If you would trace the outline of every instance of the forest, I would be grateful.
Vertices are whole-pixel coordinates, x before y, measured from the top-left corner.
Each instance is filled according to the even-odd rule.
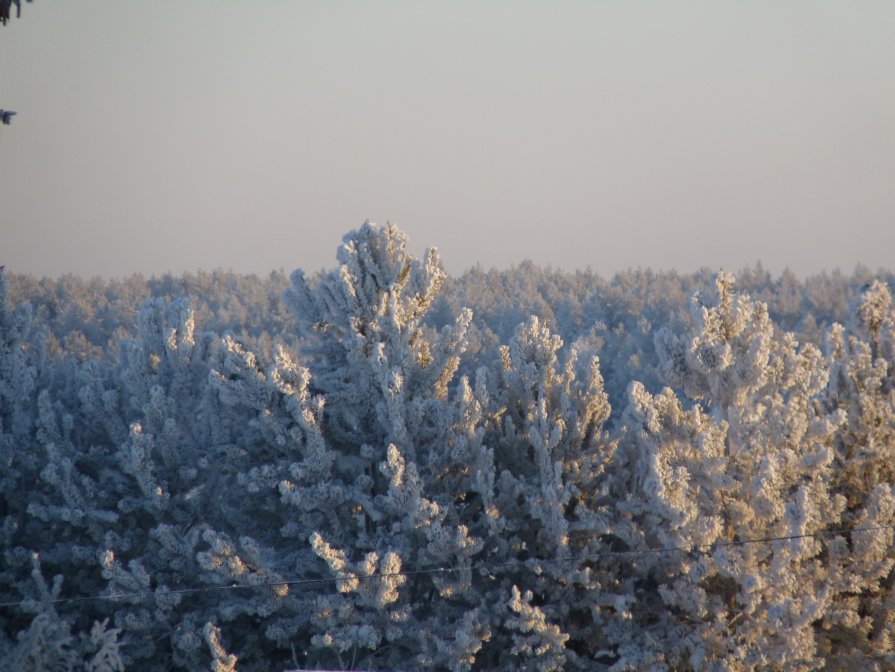
[[[449,278],[434,248],[415,258],[400,228],[367,222],[343,236],[332,270],[252,276],[223,271],[119,279],[37,278],[0,270],[0,661],[16,672],[59,671],[516,670],[705,670],[895,670],[895,276],[864,268],[800,279],[787,271],[776,277],[760,265],[734,272],[709,268],[693,274],[632,269],[607,279],[590,270],[571,273],[524,263],[504,271],[475,268]]]

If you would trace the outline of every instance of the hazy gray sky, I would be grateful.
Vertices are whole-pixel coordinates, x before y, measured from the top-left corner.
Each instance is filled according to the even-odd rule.
[[[895,2],[799,0],[738,2],[504,1],[401,2],[165,0],[37,0],[0,31],[0,107],[19,112],[11,126],[0,126],[0,261],[17,273],[115,275],[222,268],[248,272],[332,266],[341,236],[367,219],[395,222],[409,233],[414,253],[436,245],[451,274],[475,264],[504,267],[525,259],[568,269],[590,267],[606,275],[631,266],[689,271],[702,266],[738,269],[760,260],[775,273],[788,266],[800,274],[864,265],[892,268],[895,244]]]

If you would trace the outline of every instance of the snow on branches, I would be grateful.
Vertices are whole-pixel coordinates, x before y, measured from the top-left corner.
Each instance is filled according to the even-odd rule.
[[[493,318],[491,325],[458,302],[459,286],[446,277],[435,249],[415,259],[400,228],[367,222],[345,236],[337,252],[338,268],[310,277],[297,270],[264,327],[235,324],[227,315],[248,314],[215,274],[193,278],[193,300],[154,297],[106,333],[59,314],[60,298],[0,270],[0,657],[18,669],[159,670],[379,669],[684,670],[883,670],[895,666],[895,466],[895,313],[888,284],[872,277],[841,310],[805,286],[803,304],[816,306],[796,330],[799,283],[787,276],[786,297],[775,302],[760,273],[745,274],[754,291],[740,291],[733,275],[722,273],[684,299],[687,280],[631,273],[612,282],[552,277],[523,264],[515,290],[501,274],[471,273],[465,294]],[[199,314],[227,328],[204,331]],[[524,319],[519,305],[547,307]],[[270,277],[278,293],[286,278]]]

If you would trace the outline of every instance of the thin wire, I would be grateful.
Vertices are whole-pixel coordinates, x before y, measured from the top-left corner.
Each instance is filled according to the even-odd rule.
[[[610,551],[558,558],[534,558],[496,563],[483,562],[464,567],[441,567],[393,572],[379,572],[341,577],[283,580],[249,584],[233,584],[176,589],[159,592],[138,592],[39,600],[27,599],[14,602],[0,602],[0,607],[20,607],[25,605],[60,604],[95,601],[133,600],[174,595],[184,595],[217,591],[286,586],[305,586],[348,581],[358,581],[376,578],[391,578],[430,574],[442,574],[463,571],[494,571],[507,568],[526,566],[533,562],[548,562],[565,563],[579,561],[594,561],[607,558],[652,555],[674,552],[691,554],[708,555],[713,549],[822,537],[860,532],[871,532],[895,529],[895,524],[839,529],[809,533],[753,538],[686,547],[673,546],[624,551]]]

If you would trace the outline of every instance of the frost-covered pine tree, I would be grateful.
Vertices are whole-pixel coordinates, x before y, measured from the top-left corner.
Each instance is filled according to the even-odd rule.
[[[670,388],[655,396],[636,383],[631,386],[625,452],[633,482],[620,509],[640,522],[644,547],[682,548],[638,561],[643,584],[655,591],[656,599],[642,598],[641,630],[631,633],[640,648],[629,661],[698,669],[820,669],[832,643],[824,631],[824,616],[856,577],[846,549],[864,550],[864,544],[884,541],[883,533],[843,535],[834,532],[855,523],[846,517],[847,499],[833,490],[836,436],[846,417],[821,403],[829,373],[819,349],[798,344],[793,335],[776,333],[764,306],[734,292],[732,276],[720,274],[714,295],[707,304],[697,294],[693,300],[694,333],[678,336],[664,329],[655,338],[665,379],[687,396],[681,400]],[[886,523],[878,513],[871,522]],[[779,540],[749,543],[771,537]]]
[[[22,601],[21,609],[10,618],[0,619],[4,626],[0,631],[0,657],[10,669],[32,672],[54,669],[84,669],[93,672],[119,672],[124,669],[120,653],[119,630],[107,627],[109,621],[95,622],[72,613],[60,614],[53,603],[61,596],[64,581],[61,573],[54,576],[51,583],[47,582],[40,556],[33,547],[52,546],[52,531],[35,519],[34,487],[40,478],[57,475],[53,443],[46,449],[41,444],[58,437],[47,435],[46,418],[52,414],[47,388],[59,387],[47,349],[47,338],[33,326],[31,305],[23,303],[11,310],[8,301],[8,287],[4,270],[0,266],[0,461],[0,510],[3,530],[0,563],[0,600],[13,603]],[[73,423],[71,416],[64,416],[62,432],[70,432]],[[16,635],[14,639],[7,639],[10,623]],[[60,571],[66,564],[64,560],[54,568]]]
[[[140,315],[138,337],[121,342],[117,354],[83,363],[65,361],[66,383],[39,391],[32,440],[41,463],[40,477],[27,499],[27,515],[20,537],[23,548],[38,552],[43,569],[66,579],[53,587],[55,600],[86,594],[98,598],[89,612],[108,620],[119,634],[124,663],[144,669],[163,669],[173,664],[194,668],[204,666],[208,655],[204,624],[241,615],[239,607],[201,598],[186,603],[176,591],[183,586],[214,585],[217,575],[203,572],[198,556],[219,544],[220,530],[247,528],[252,516],[228,496],[236,459],[227,418],[219,413],[207,383],[216,339],[195,335],[190,308],[179,301],[169,305],[157,301],[148,303]]]
[[[308,369],[282,357],[268,374],[253,365],[253,355],[228,342],[223,366],[214,382],[233,405],[256,413],[251,422],[269,448],[267,465],[244,476],[246,487],[280,515],[292,519],[281,528],[286,543],[300,546],[289,568],[293,575],[325,579],[291,620],[274,625],[269,632],[283,644],[301,650],[304,664],[345,664],[346,660],[363,661],[366,666],[407,664],[465,669],[489,632],[477,617],[478,596],[468,593],[470,560],[481,548],[454,502],[462,485],[483,477],[468,472],[473,451],[460,435],[474,438],[477,431],[450,396],[470,316],[464,312],[456,323],[435,334],[421,323],[445,277],[434,249],[421,262],[406,252],[407,237],[392,225],[381,227],[369,222],[346,236],[338,253],[339,269],[308,283],[299,270],[285,299],[295,315]],[[400,575],[404,565],[426,570],[450,567],[458,571]],[[438,610],[428,603],[440,595]],[[460,399],[469,392],[460,385]]]
[[[843,518],[847,527],[870,528],[892,525],[895,520],[895,473],[892,466],[895,455],[895,310],[888,287],[879,280],[867,285],[854,306],[852,319],[848,329],[835,323],[827,334],[826,347],[831,379],[822,397],[825,406],[845,414],[846,419],[837,433],[835,443],[835,469],[831,475],[833,491],[847,502]],[[895,596],[892,589],[892,573],[895,566],[892,529],[879,529],[838,539],[831,549],[839,567],[830,576],[838,588],[838,594],[822,619],[823,646],[828,652],[826,659],[828,669],[885,669],[895,664]]]
[[[572,638],[588,639],[587,619],[580,620],[578,610],[598,584],[593,572],[582,569],[579,556],[600,545],[596,537],[608,527],[600,505],[601,477],[614,448],[601,429],[610,412],[595,355],[574,349],[561,354],[562,340],[534,317],[518,327],[492,372],[479,371],[478,396],[487,412],[483,438],[490,448],[498,477],[487,493],[487,509],[493,531],[487,537],[485,558],[497,564],[512,565],[481,586],[494,605],[505,605],[505,611],[496,610],[495,632],[508,641],[508,648],[514,653],[513,664],[525,669],[560,669],[577,658],[566,645]]]
[[[267,335],[238,323],[257,313],[231,295],[241,284],[229,274],[138,283],[110,302],[136,318],[109,316],[103,288],[71,279],[29,285],[38,303],[10,306],[6,278],[0,269],[0,599],[0,658],[16,669],[160,670],[381,669],[677,670],[888,669],[893,666],[894,567],[895,313],[887,284],[871,281],[854,303],[852,320],[830,327],[821,353],[815,321],[808,342],[776,328],[764,304],[734,290],[733,276],[720,274],[712,291],[692,296],[690,319],[668,319],[679,299],[660,305],[648,274],[581,289],[583,299],[560,301],[549,277],[525,267],[526,305],[539,306],[538,291],[562,304],[545,319],[524,319],[500,346],[486,323],[472,329],[472,314],[439,297],[446,280],[435,251],[414,259],[398,227],[367,223],[344,237],[337,269],[309,279],[297,271],[283,300],[296,322],[293,334],[285,333],[279,306]],[[136,288],[171,295],[181,286],[203,287],[199,305],[225,333],[202,331],[187,300],[154,298],[136,310]],[[613,395],[630,379],[624,409],[612,413],[597,354],[609,355]],[[558,329],[586,323],[585,313],[613,325],[564,342]],[[487,310],[503,319],[519,312],[490,302]],[[798,283],[788,277],[788,304],[798,305]],[[651,353],[643,339],[662,322]],[[496,297],[513,295],[502,275]],[[672,294],[692,280],[671,279]]]

